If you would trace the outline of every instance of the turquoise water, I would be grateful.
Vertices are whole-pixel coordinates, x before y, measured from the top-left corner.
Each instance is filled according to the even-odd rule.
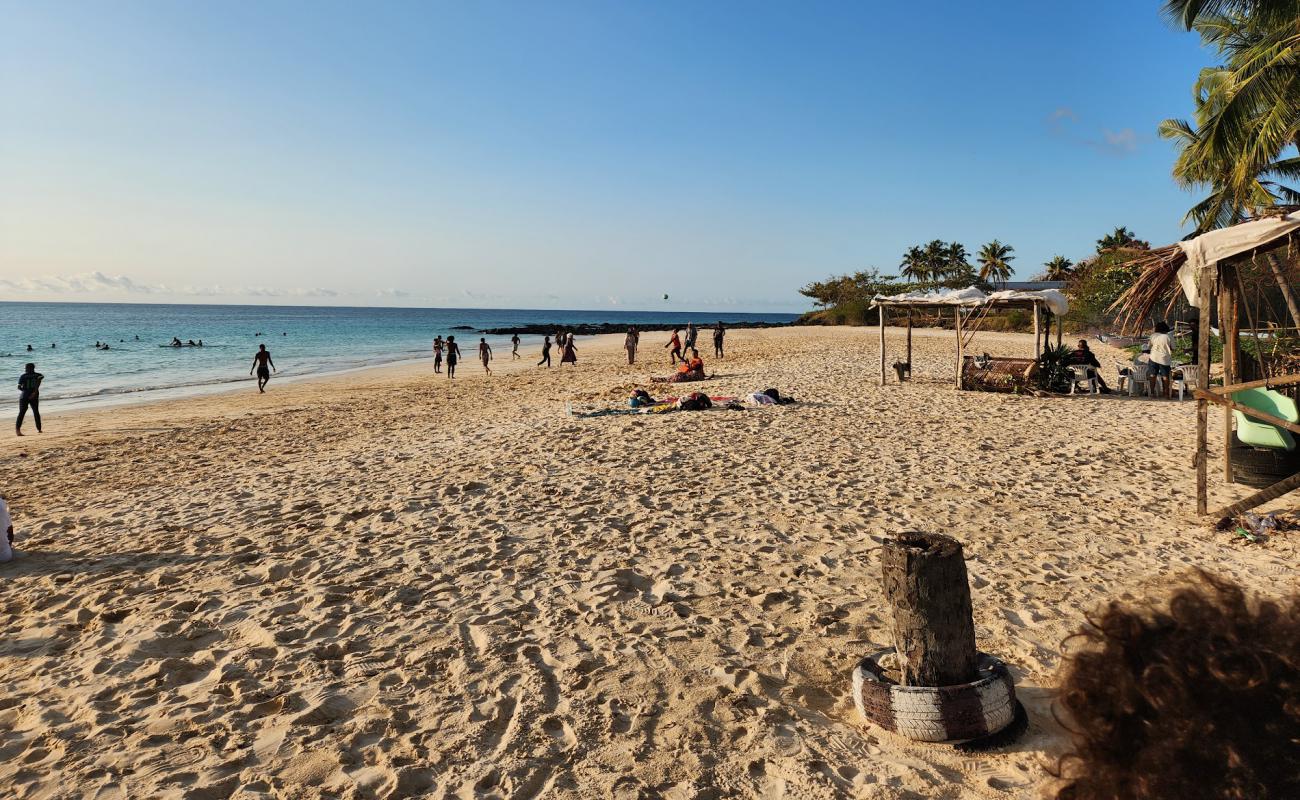
[[[154,399],[211,391],[252,380],[248,373],[257,344],[266,343],[279,370],[276,379],[309,376],[431,356],[431,342],[435,335],[455,335],[458,341],[476,345],[480,333],[456,327],[501,328],[531,324],[617,323],[646,325],[751,321],[787,322],[796,317],[790,314],[733,314],[674,312],[360,308],[0,302],[0,375],[11,374],[9,394],[0,389],[0,405],[17,406],[16,380],[26,362],[32,361],[45,376],[41,394],[43,406],[74,406]],[[204,342],[204,347],[168,348],[173,337]],[[497,353],[509,353],[508,337],[487,337]],[[540,337],[522,337],[521,351],[537,352]],[[109,351],[95,349],[95,342],[109,342]]]

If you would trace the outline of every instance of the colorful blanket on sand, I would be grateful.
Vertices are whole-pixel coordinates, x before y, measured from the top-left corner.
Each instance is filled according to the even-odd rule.
[[[592,418],[608,416],[647,414],[659,414],[678,411],[677,402],[679,398],[675,397],[667,397],[650,404],[635,408],[623,407],[581,407],[571,401],[566,403],[566,416],[581,418]],[[728,404],[736,402],[740,399],[734,396],[710,396],[713,406],[709,410],[726,409]]]

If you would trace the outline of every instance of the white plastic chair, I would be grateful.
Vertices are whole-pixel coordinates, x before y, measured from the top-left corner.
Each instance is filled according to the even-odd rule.
[[[1180,402],[1184,397],[1184,393],[1187,388],[1198,383],[1199,375],[1199,366],[1190,364],[1173,368],[1177,377],[1174,378],[1174,387],[1178,390],[1178,395]]]
[[[1099,394],[1100,391],[1097,379],[1092,375],[1092,368],[1086,365],[1071,365],[1070,368],[1073,374],[1070,390],[1070,394],[1075,394],[1080,385],[1083,385],[1090,394]]]
[[[1136,396],[1138,387],[1140,385],[1144,394],[1150,397],[1150,386],[1149,375],[1150,367],[1148,363],[1135,363],[1130,368],[1130,373],[1128,377],[1128,381],[1129,397]]]

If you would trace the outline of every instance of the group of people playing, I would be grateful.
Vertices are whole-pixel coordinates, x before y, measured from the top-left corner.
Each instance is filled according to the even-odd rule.
[[[561,331],[554,334],[554,346],[561,351],[561,364],[568,363],[577,364],[576,347],[573,333]],[[545,366],[549,368],[552,364],[551,356],[552,342],[552,336],[546,335],[543,342],[541,356],[537,366]],[[518,339],[517,335],[511,340],[515,342],[516,351],[518,346]],[[630,332],[636,330],[630,328]]]
[[[174,348],[187,347],[203,347],[203,342],[201,338],[196,342],[195,340],[191,339],[184,343],[177,337],[173,337],[173,338],[169,345]]]

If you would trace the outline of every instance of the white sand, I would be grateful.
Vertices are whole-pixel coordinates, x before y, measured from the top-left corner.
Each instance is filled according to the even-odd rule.
[[[46,435],[11,441],[0,458],[0,489],[12,502],[23,557],[0,567],[0,795],[17,798],[138,798],[655,797],[1033,798],[1045,783],[1044,760],[1063,740],[1048,711],[1062,641],[1101,600],[1138,594],[1195,565],[1213,569],[1270,594],[1295,586],[1295,544],[1282,535],[1263,545],[1245,545],[1192,519],[1194,403],[958,393],[950,387],[952,333],[917,332],[917,382],[878,388],[874,330],[840,328],[734,331],[711,394],[777,387],[802,401],[793,407],[650,417],[566,418],[565,400],[619,402],[653,370],[623,365],[618,336],[580,340],[579,367],[536,371],[529,360],[488,380],[470,357],[455,383],[408,366],[242,393],[81,414],[48,414]],[[854,661],[887,639],[875,551],[882,536],[905,528],[949,532],[966,542],[980,647],[1012,662],[1032,728],[1014,747],[977,757],[903,741],[861,723],[847,694]],[[981,335],[974,349],[1023,356],[1028,336]],[[1224,486],[1215,459],[1214,503],[1249,492]],[[648,334],[645,355],[667,373],[658,334]]]

